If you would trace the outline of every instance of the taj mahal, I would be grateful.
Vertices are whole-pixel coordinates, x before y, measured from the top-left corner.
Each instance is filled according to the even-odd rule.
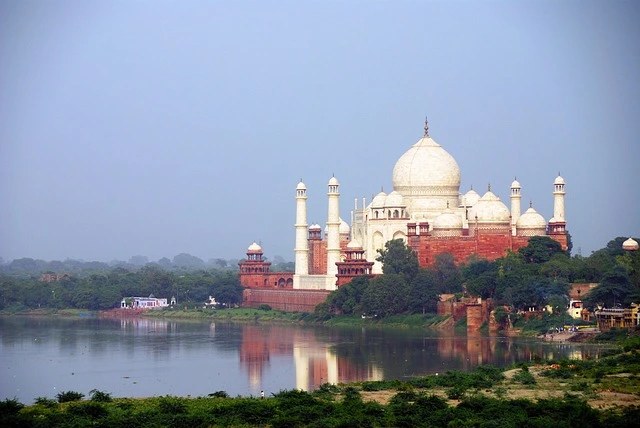
[[[340,184],[336,177],[330,177],[328,184],[328,213],[324,236],[321,225],[307,223],[307,187],[301,180],[297,185],[295,196],[295,272],[270,272],[270,263],[264,260],[262,248],[254,242],[247,251],[247,260],[240,263],[240,281],[246,289],[334,290],[357,276],[382,274],[382,266],[375,258],[388,240],[401,239],[415,251],[421,266],[426,267],[432,264],[439,253],[451,253],[458,264],[473,256],[493,260],[526,245],[531,237],[546,235],[560,243],[563,249],[567,250],[568,238],[565,215],[565,181],[559,174],[552,183],[553,215],[548,221],[531,206],[522,213],[520,183],[515,179],[510,188],[510,208],[491,191],[490,186],[482,196],[472,189],[464,193],[460,192],[460,169],[456,161],[443,147],[430,137],[428,124],[425,120],[424,135],[399,158],[393,170],[393,190],[389,193],[379,192],[368,204],[365,198],[353,205],[350,226],[339,216]]]

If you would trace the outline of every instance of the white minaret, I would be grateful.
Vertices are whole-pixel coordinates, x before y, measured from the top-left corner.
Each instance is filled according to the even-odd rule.
[[[328,186],[328,209],[327,232],[327,288],[332,290],[336,289],[335,283],[337,279],[336,276],[338,272],[336,263],[340,261],[340,253],[339,230],[340,223],[339,210],[339,181],[333,176],[329,181]]]
[[[511,219],[512,235],[515,236],[516,234],[516,224],[521,214],[521,186],[515,177],[511,185],[511,192],[510,196],[511,200]]]
[[[562,223],[566,222],[565,215],[564,201],[565,193],[565,182],[563,178],[558,173],[558,177],[554,180],[554,214],[553,219],[549,222],[558,223]]]
[[[304,183],[300,181],[296,188],[296,212],[295,235],[295,247],[294,251],[295,255],[295,276],[304,275],[308,275],[308,260],[307,221],[307,212],[306,203],[307,197],[306,193],[307,189]],[[298,288],[299,282],[294,280],[294,288]]]

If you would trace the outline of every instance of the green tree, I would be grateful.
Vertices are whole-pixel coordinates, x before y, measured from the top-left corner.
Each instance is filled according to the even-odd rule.
[[[383,264],[383,274],[399,274],[404,275],[409,282],[418,274],[419,264],[416,254],[410,247],[406,246],[402,239],[396,239],[387,242],[384,249],[378,250],[379,256],[375,259]]]
[[[460,268],[456,265],[454,257],[451,253],[442,253],[437,255],[436,255],[433,267],[435,272],[436,278],[438,282],[439,290],[442,293],[454,293],[462,291],[463,276]]]
[[[363,293],[362,300],[362,309],[364,313],[377,315],[382,317],[395,314],[406,313],[408,309],[410,288],[405,276],[401,274],[385,274],[371,280],[370,284]]]
[[[411,312],[424,314],[428,312],[432,313],[436,311],[437,302],[439,301],[439,287],[435,272],[431,270],[421,268],[416,276],[410,283],[409,301],[408,305]]]
[[[626,306],[631,303],[631,297],[635,290],[630,281],[627,271],[623,267],[618,265],[613,267],[610,271],[604,274],[599,285],[588,293],[584,298],[584,302],[587,307],[593,308],[599,305],[610,308],[619,305]]]
[[[362,309],[361,302],[362,296],[370,284],[369,277],[365,276],[361,276],[353,279],[348,283],[343,285],[339,289],[332,292],[327,299],[327,303],[331,312],[340,312],[344,314],[362,314]]]
[[[552,257],[555,254],[564,252],[560,244],[556,241],[547,236],[535,236],[530,238],[528,245],[519,249],[518,252],[523,255],[525,260],[530,263],[543,263],[549,261]]]

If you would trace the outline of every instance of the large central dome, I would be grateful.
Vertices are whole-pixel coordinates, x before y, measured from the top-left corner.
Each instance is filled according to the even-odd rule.
[[[460,189],[460,169],[455,159],[444,149],[429,136],[429,126],[425,120],[424,129],[424,136],[400,157],[393,170],[393,190],[401,194],[406,204],[407,210],[411,218],[416,221],[426,221],[431,222],[445,210],[449,207],[455,208],[459,206]]]
[[[393,169],[393,189],[404,196],[430,195],[439,196],[457,196],[459,192],[460,180],[460,170],[457,163],[453,157],[430,137],[426,135],[401,156]]]

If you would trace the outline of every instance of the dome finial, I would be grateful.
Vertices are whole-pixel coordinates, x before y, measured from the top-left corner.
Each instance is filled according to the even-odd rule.
[[[424,137],[428,137],[429,136],[428,129],[429,131],[428,122],[427,116],[425,116],[424,133]]]
[[[530,204],[529,207],[532,208],[532,200],[530,200]]]
[[[491,185],[489,181],[488,186],[488,190],[490,193],[491,189]]]

